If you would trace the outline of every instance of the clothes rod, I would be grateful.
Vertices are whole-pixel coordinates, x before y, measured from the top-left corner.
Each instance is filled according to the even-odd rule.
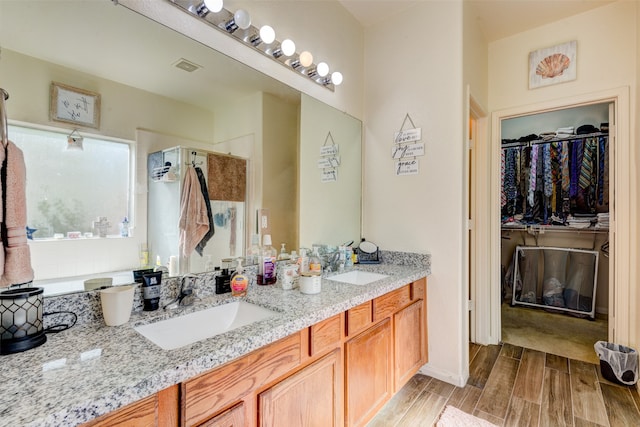
[[[587,138],[606,137],[608,138],[609,134],[607,133],[598,132],[598,133],[585,134],[581,135],[574,135],[568,138],[555,138],[548,140],[536,140],[530,141],[516,142],[501,144],[501,148],[508,148],[515,147],[528,146],[548,143],[568,141],[573,141]]]

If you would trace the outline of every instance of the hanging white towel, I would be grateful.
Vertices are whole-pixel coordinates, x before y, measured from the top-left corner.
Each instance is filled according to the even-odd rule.
[[[190,166],[186,171],[181,196],[181,202],[179,224],[179,249],[182,255],[186,257],[190,256],[198,244],[209,231],[209,222],[207,210],[205,202],[195,168]]]
[[[0,187],[2,192],[1,196],[0,215],[3,249],[0,253],[0,287],[5,287],[16,284],[24,284],[32,281],[34,276],[30,258],[30,250],[27,243],[26,228],[27,217],[26,210],[26,170],[23,153],[13,142],[9,141],[5,150],[0,148],[0,171],[6,168],[6,178]],[[1,217],[4,210],[5,216]]]

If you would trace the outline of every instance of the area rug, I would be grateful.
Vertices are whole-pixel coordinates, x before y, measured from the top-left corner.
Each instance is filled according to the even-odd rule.
[[[452,406],[446,406],[436,423],[436,427],[496,427],[495,425],[489,422],[462,411]]]

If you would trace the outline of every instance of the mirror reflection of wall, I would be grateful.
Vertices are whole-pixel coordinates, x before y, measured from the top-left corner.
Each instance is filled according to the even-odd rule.
[[[129,142],[133,152],[131,212],[132,234],[129,238],[38,243],[30,244],[36,280],[61,279],[69,283],[72,276],[100,276],[117,270],[139,268],[139,248],[147,242],[147,154],[177,145],[238,155],[249,160],[248,199],[244,217],[245,231],[243,238],[246,247],[256,226],[256,209],[265,207],[272,212],[273,242],[278,248],[283,241],[290,251],[303,244],[300,233],[305,229],[300,217],[299,194],[307,173],[317,174],[317,165],[306,171],[297,160],[308,136],[315,140],[325,138],[325,129],[303,133],[301,123],[311,120],[325,122],[334,116],[305,118],[298,91],[122,6],[106,1],[58,2],[35,0],[28,2],[0,2],[0,37],[2,41],[1,84],[10,94],[7,106],[9,123],[20,122],[53,128],[67,135],[74,127],[49,120],[49,88],[52,80],[101,94],[102,100],[100,129],[78,129],[85,138],[102,137]],[[173,66],[182,56],[203,68],[190,73]],[[357,217],[354,229],[360,229],[359,204],[357,213],[349,207],[348,219],[340,215],[340,225],[351,221],[351,214]],[[336,215],[328,214],[324,223],[315,227],[326,227]],[[360,194],[349,193],[349,201],[360,200]],[[345,232],[341,232],[331,243],[340,243]],[[348,118],[326,105],[327,110]],[[360,121],[350,118],[359,129]],[[39,167],[27,163],[27,169]]]
[[[148,154],[148,175],[149,179],[148,200],[148,239],[147,246],[151,260],[157,260],[162,265],[166,265],[170,258],[175,256],[175,272],[169,270],[170,274],[198,273],[213,270],[215,266],[221,266],[221,259],[241,257],[244,253],[244,224],[246,196],[246,160],[184,147],[175,147]],[[182,253],[179,241],[179,222],[184,212],[181,203],[184,198],[186,173],[189,168],[196,168],[200,169],[208,191],[209,208],[211,213],[210,234],[203,238],[198,247],[187,256]],[[227,157],[238,164],[220,167],[216,160]],[[239,180],[228,179],[216,180],[216,176],[228,174],[243,175]],[[236,182],[235,188],[228,188],[231,182]],[[185,217],[185,221],[195,221],[194,218]]]

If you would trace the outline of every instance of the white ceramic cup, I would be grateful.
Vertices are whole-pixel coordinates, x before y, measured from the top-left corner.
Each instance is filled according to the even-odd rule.
[[[128,285],[126,286],[118,286],[100,290],[102,310],[104,319],[107,326],[116,326],[121,325],[129,321],[133,305],[134,294],[136,286],[134,285]]]

